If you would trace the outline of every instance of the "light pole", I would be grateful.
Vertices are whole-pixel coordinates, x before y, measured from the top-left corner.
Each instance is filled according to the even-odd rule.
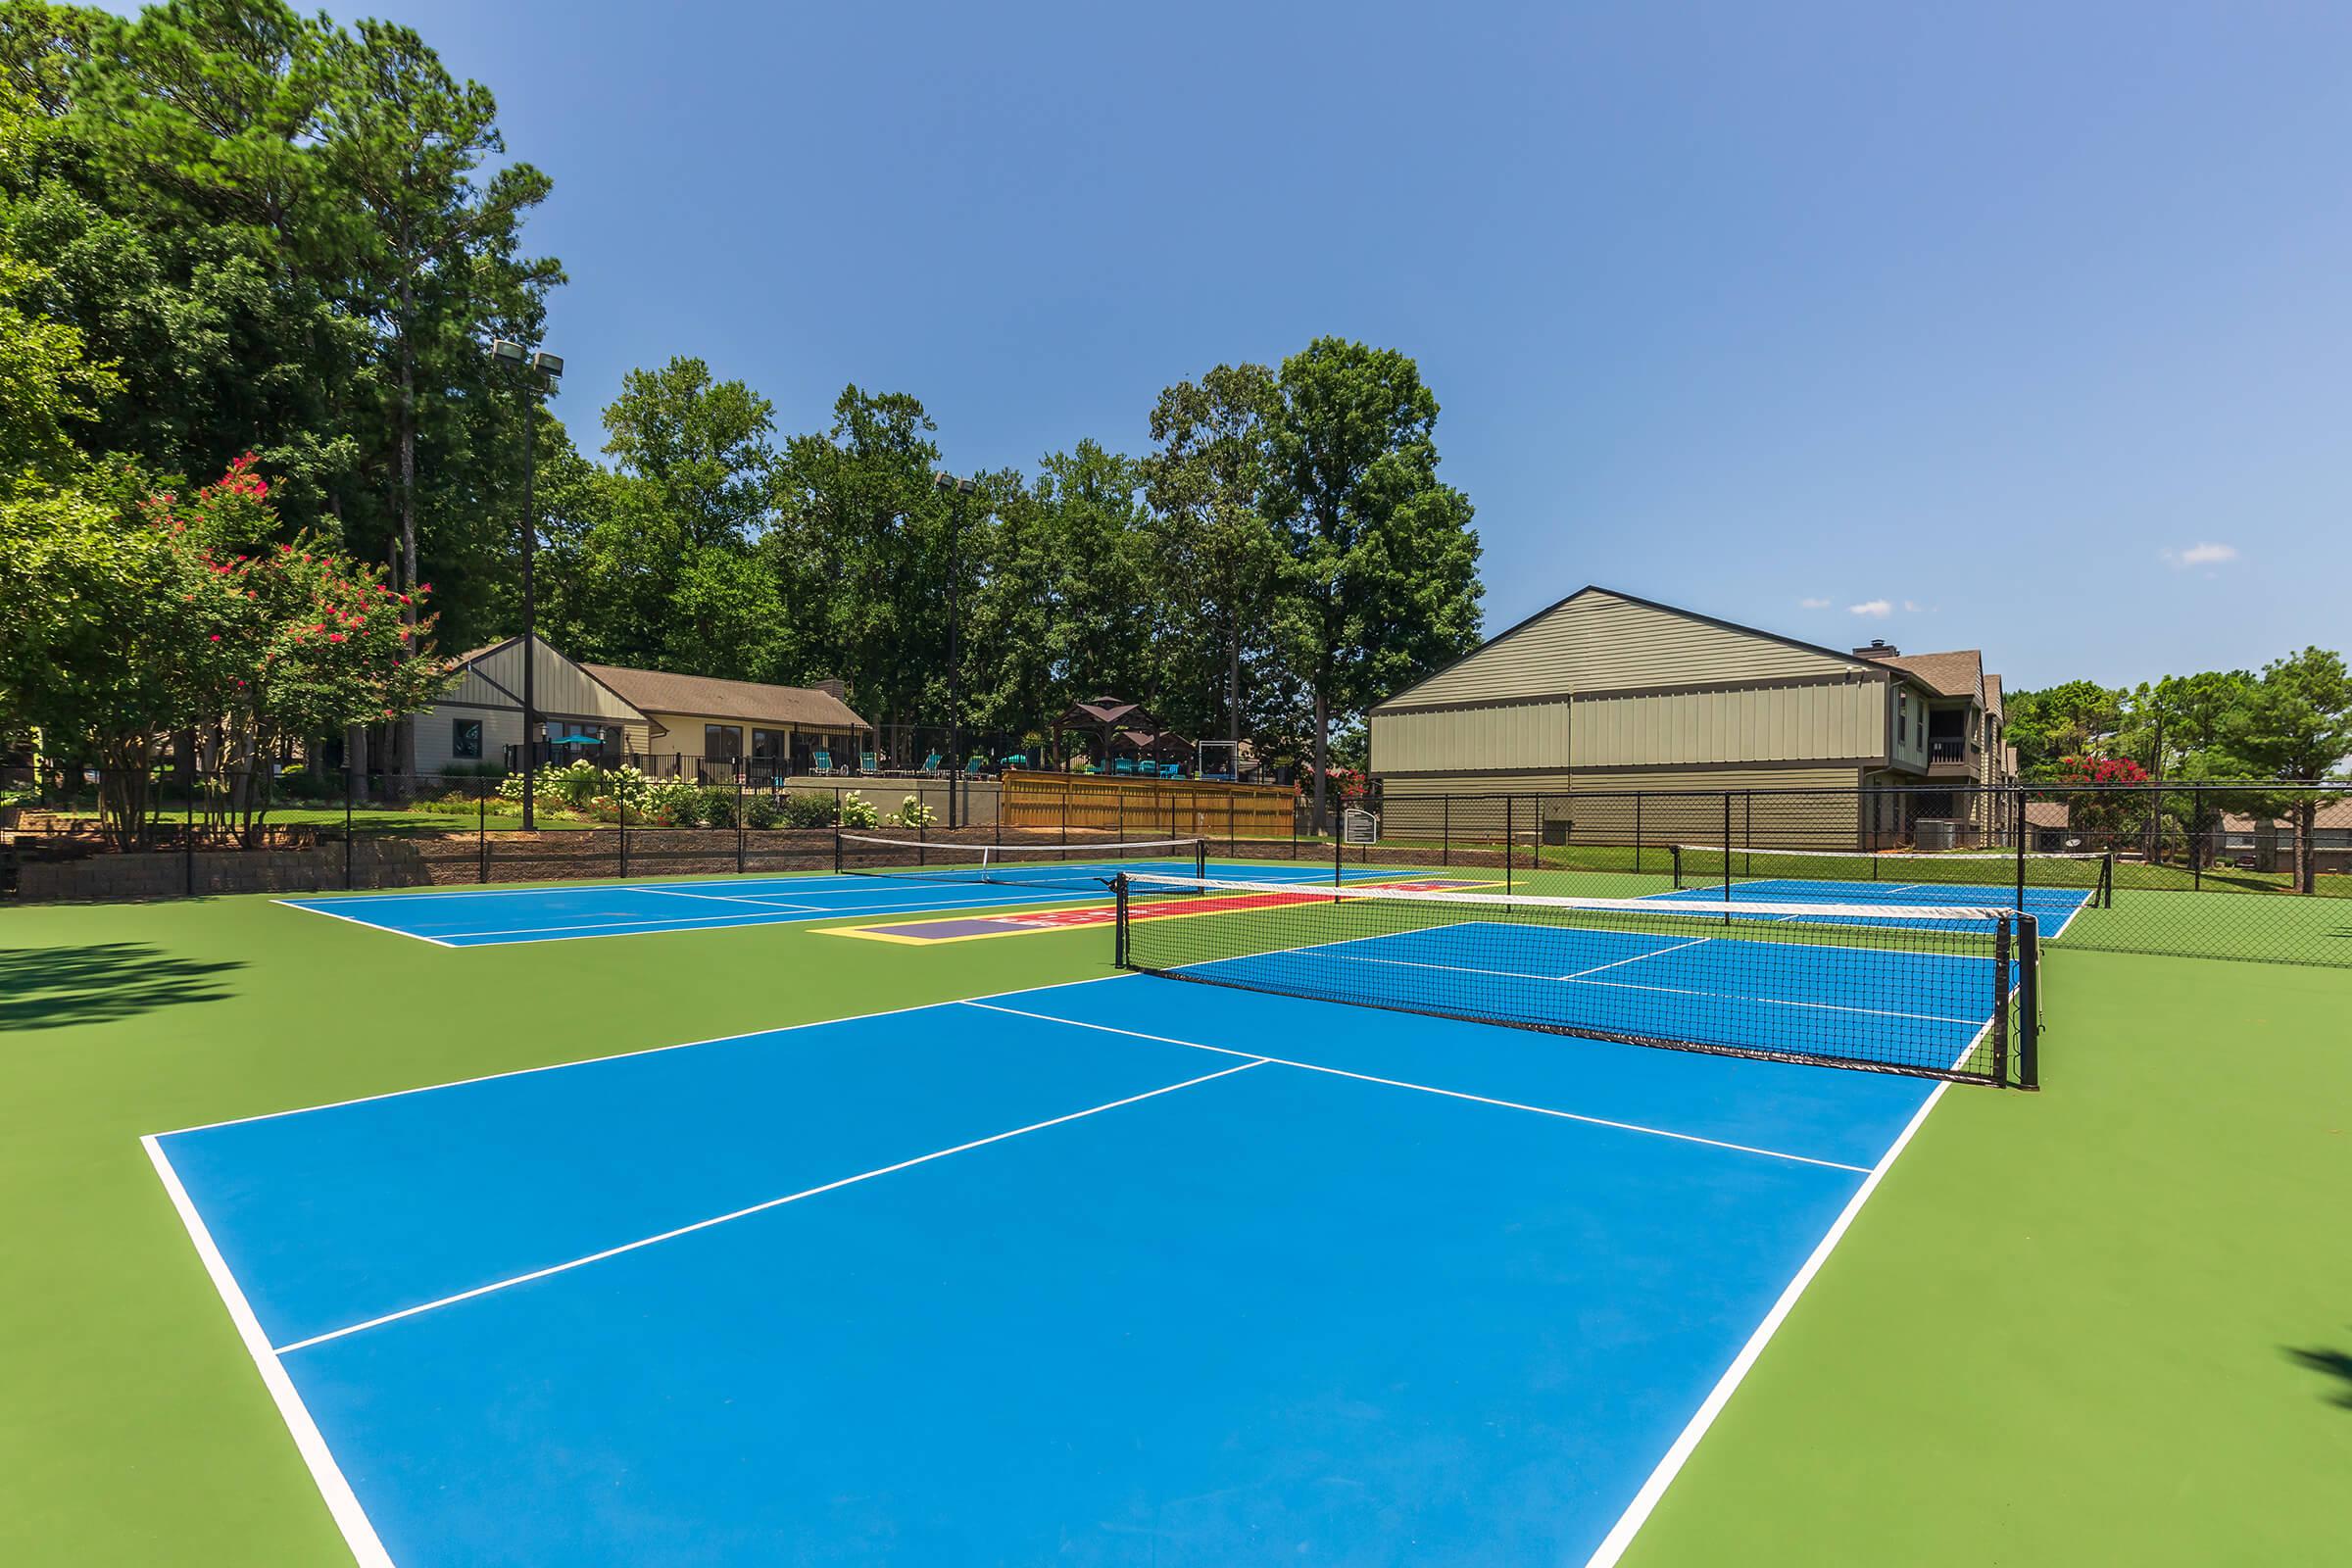
[[[516,340],[494,339],[489,351],[495,362],[526,371],[523,428],[524,461],[521,534],[522,654],[522,720],[524,770],[521,814],[523,831],[535,831],[536,717],[535,707],[535,602],[533,577],[536,538],[534,501],[536,415],[542,393],[552,389],[564,371],[562,358],[527,348]]]
[[[949,753],[948,825],[951,830],[958,825],[957,796],[963,759],[960,752],[958,683],[959,598],[959,534],[963,498],[973,490],[972,480],[935,471],[934,487],[948,497],[950,513],[949,531],[949,638],[947,678],[948,688]]]

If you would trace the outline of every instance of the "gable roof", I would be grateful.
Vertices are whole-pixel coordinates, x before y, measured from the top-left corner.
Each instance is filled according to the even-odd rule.
[[[2352,797],[2318,806],[2313,827],[2324,830],[2352,829]],[[2226,831],[2239,833],[2251,831],[2256,825],[2256,819],[2247,813],[2226,813],[2222,821]],[[2282,816],[2272,819],[2271,825],[2283,832],[2292,831],[2292,818]]]
[[[1368,712],[1391,707],[1418,689],[1544,620],[1579,599],[1597,593],[1642,608],[1827,658],[1861,670],[1878,670],[1892,662],[1858,658],[1850,653],[1652,600],[1597,584],[1588,584],[1539,610],[1406,687],[1372,705]]]
[[[2003,688],[2001,675],[1988,672],[1983,676],[1984,706],[1990,715],[1997,718],[2003,716]]]
[[[643,710],[686,713],[752,722],[764,721],[837,730],[863,730],[872,728],[840,699],[826,691],[583,662],[578,666],[633,706]]]
[[[1981,651],[1971,649],[1930,654],[1883,657],[1879,662],[1910,673],[1938,695],[1950,697],[1968,696],[1983,699],[1984,678]]]

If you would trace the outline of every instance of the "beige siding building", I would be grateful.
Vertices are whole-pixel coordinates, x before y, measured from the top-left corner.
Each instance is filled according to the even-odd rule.
[[[453,661],[454,689],[416,719],[416,766],[420,773],[437,773],[449,767],[501,763],[523,739],[522,692],[523,643],[517,636],[475,650]],[[543,738],[587,737],[559,749],[559,755],[587,752],[612,759],[645,750],[652,729],[645,713],[542,640],[534,639],[533,697]]]
[[[1369,714],[1372,766],[1390,803],[1431,796],[1578,794],[1577,814],[1598,831],[1612,792],[1854,790],[1864,786],[1906,786],[1905,794],[1881,802],[1814,802],[1780,836],[1841,842],[1858,832],[1904,833],[1918,817],[1967,816],[1974,802],[1963,789],[1939,800],[1936,783],[1999,782],[1998,677],[1987,684],[1977,653],[1905,658],[1885,644],[1843,653],[1596,587],[1587,587],[1505,631],[1452,664],[1374,708]],[[1996,833],[1990,820],[1973,825],[1979,838]],[[1768,804],[1794,814],[1797,802]]]
[[[539,640],[532,669],[540,760],[557,764],[582,758],[609,766],[630,763],[654,772],[705,776],[759,773],[779,778],[809,771],[820,755],[837,771],[856,767],[872,732],[831,683],[811,688],[786,687],[574,662]],[[419,772],[518,761],[523,737],[521,638],[510,638],[452,661],[453,690],[416,719]]]
[[[586,663],[578,667],[642,711],[651,735],[643,750],[661,772],[712,773],[753,772],[780,777],[809,771],[820,752],[834,770],[857,768],[863,750],[871,748],[871,727],[848,707],[838,686],[790,687]]]

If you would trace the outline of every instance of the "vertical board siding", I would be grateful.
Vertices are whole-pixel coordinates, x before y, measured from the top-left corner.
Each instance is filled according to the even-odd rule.
[[[1855,668],[1852,661],[1631,602],[1602,591],[1589,591],[1481,649],[1403,695],[1407,707],[1501,699],[1521,693],[1574,691],[1839,674]]]

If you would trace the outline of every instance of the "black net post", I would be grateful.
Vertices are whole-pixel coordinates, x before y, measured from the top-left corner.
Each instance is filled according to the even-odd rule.
[[[1123,873],[1113,877],[1112,886],[1114,897],[1114,968],[1125,969],[1128,965],[1129,911],[1129,880]]]
[[[1333,843],[1333,883],[1335,887],[1344,884],[1344,858],[1345,845],[1344,832],[1335,832]]]
[[[1506,794],[1504,798],[1504,818],[1502,838],[1502,851],[1505,873],[1505,891],[1507,895],[1512,889],[1512,848],[1514,840],[1513,800]]]
[[[736,854],[737,871],[740,876],[747,868],[746,783],[746,776],[738,772],[736,780],[737,795],[735,805],[735,822],[737,839]]]
[[[2038,1090],[2039,996],[2040,954],[2036,916],[2021,912],[2018,918],[2018,948],[2020,1008],[2018,1024],[2017,1086],[2028,1090]]]
[[[626,791],[616,791],[617,822],[617,851],[620,873],[624,878],[627,874],[628,825]]]
[[[837,825],[833,837],[833,869],[836,875],[843,874],[845,867],[845,854],[844,835]]]

